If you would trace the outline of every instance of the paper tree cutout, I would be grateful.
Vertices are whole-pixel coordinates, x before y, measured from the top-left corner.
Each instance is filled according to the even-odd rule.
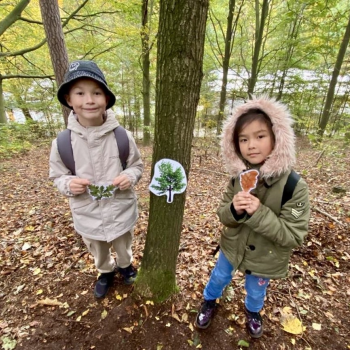
[[[162,159],[155,164],[155,168],[154,175],[150,184],[149,188],[151,192],[158,196],[165,195],[167,196],[167,202],[172,204],[173,200],[174,194],[179,194],[184,192],[187,186],[187,180],[186,175],[184,169],[181,164],[173,160],[169,159]]]

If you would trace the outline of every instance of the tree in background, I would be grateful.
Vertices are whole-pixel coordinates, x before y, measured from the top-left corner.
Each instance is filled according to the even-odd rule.
[[[151,115],[150,105],[151,101],[150,90],[150,55],[149,34],[148,17],[149,19],[148,10],[148,0],[142,0],[141,16],[142,22],[141,34],[142,50],[142,62],[143,82],[142,86],[143,106],[144,125],[143,136],[143,145],[149,145],[151,140],[150,126],[151,126]]]
[[[179,0],[172,2],[161,0],[160,3],[157,57],[156,101],[154,147],[152,165],[152,169],[160,159],[169,158],[178,162],[183,165],[187,178],[190,168],[192,139],[197,106],[199,99],[201,81],[203,74],[202,69],[205,31],[208,7],[208,0]],[[151,194],[150,199],[150,214],[144,253],[141,268],[136,282],[135,289],[137,293],[158,300],[164,300],[171,295],[176,292],[176,266],[185,202],[185,193],[175,196],[173,203],[169,204],[161,197]]]
[[[65,44],[63,31],[60,17],[58,4],[56,0],[39,0],[43,23],[49,48],[52,65],[55,73],[57,87],[61,85],[64,79],[65,72],[67,71],[69,63],[67,50]],[[68,118],[70,111],[67,107],[61,106],[66,127],[69,119]]]
[[[249,79],[248,80],[248,95],[251,96],[254,92],[256,82],[257,82],[259,70],[259,64],[261,64],[261,60],[260,56],[263,42],[263,36],[265,29],[265,24],[269,11],[269,0],[263,0],[263,3],[261,7],[261,14],[260,11],[260,7],[259,0],[255,0],[255,12],[256,16],[255,21],[255,41],[253,53],[251,70]]]
[[[326,99],[321,118],[319,125],[318,135],[322,138],[328,122],[330,115],[331,111],[331,107],[334,99],[334,94],[337,81],[341,68],[350,39],[350,15],[349,19],[343,39],[340,46],[336,61],[329,86]]]

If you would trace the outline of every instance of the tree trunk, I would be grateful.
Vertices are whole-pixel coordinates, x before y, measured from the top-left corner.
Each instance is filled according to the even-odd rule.
[[[7,122],[7,120],[5,110],[3,90],[3,80],[0,75],[0,124],[6,124]]]
[[[154,150],[152,164],[152,177],[156,162],[164,158],[169,158],[177,161],[184,166],[187,178],[190,170],[191,148],[196,112],[203,74],[202,70],[205,30],[208,7],[208,0],[179,0],[171,2],[164,0],[160,0],[157,58],[157,69]],[[148,230],[143,259],[139,275],[136,281],[135,289],[137,293],[159,301],[164,300],[177,291],[176,280],[176,264],[181,233],[185,201],[185,193],[175,195],[173,202],[169,204],[163,196],[157,196],[151,193],[150,198],[150,212]]]
[[[148,0],[142,0],[142,28],[141,32],[142,52],[142,60],[143,82],[143,86],[142,90],[143,100],[144,126],[143,133],[143,144],[146,146],[150,144],[151,140],[150,125],[151,125],[150,104],[150,57],[149,53],[150,49],[149,44],[149,38],[148,15]]]
[[[340,47],[335,65],[333,72],[326,99],[323,111],[319,125],[318,135],[321,140],[329,120],[330,116],[331,108],[334,96],[335,89],[340,71],[344,58],[349,43],[350,37],[350,16],[343,39]]]
[[[63,29],[62,28],[58,4],[57,0],[40,0],[40,7],[45,31],[48,43],[52,64],[56,78],[56,82],[57,86],[60,86],[64,79],[64,76],[68,68],[69,63],[67,51],[64,39]],[[65,124],[66,126],[68,121],[68,116],[70,111],[67,107],[61,106]]]
[[[254,51],[252,61],[252,66],[250,78],[248,80],[248,95],[251,96],[254,92],[255,87],[257,80],[258,74],[258,70],[260,51],[261,50],[263,34],[266,20],[268,14],[269,4],[268,0],[263,0],[263,2],[260,20],[259,19],[259,2],[260,1],[256,0],[256,35],[255,40]]]
[[[232,50],[233,32],[233,21],[235,5],[235,0],[229,0],[229,7],[227,21],[227,28],[225,40],[225,51],[223,59],[223,76],[221,89],[220,96],[219,108],[219,112],[217,120],[217,135],[221,134],[223,118],[224,114],[226,100],[227,88],[227,81],[229,66],[230,59]],[[237,17],[240,15],[238,13]]]

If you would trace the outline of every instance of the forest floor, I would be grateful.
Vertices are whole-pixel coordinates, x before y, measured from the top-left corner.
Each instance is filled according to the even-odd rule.
[[[0,344],[4,350],[19,349],[29,350],[108,349],[130,350],[235,349],[298,349],[326,350],[350,349],[350,169],[350,151],[330,142],[324,153],[311,147],[306,139],[298,139],[298,164],[296,168],[309,184],[312,209],[309,234],[303,247],[295,250],[291,260],[289,278],[271,282],[263,312],[265,334],[260,339],[251,340],[246,332],[243,311],[244,283],[242,274],[237,273],[222,299],[213,323],[206,331],[199,331],[193,325],[202,297],[202,292],[216,259],[212,254],[217,245],[221,227],[216,216],[216,209],[228,180],[216,144],[207,140],[195,141],[177,267],[178,294],[161,305],[133,297],[133,287],[123,285],[120,277],[116,276],[114,285],[106,298],[100,301],[93,299],[93,287],[97,276],[92,259],[78,235],[74,232],[67,200],[58,193],[48,179],[49,145],[33,148],[28,154],[0,162],[0,191],[1,205],[0,228]],[[140,147],[145,166],[144,176],[136,188],[139,198],[140,218],[135,229],[134,246],[135,265],[140,267],[147,229],[151,156],[151,148]],[[336,194],[333,188],[346,190]],[[282,319],[291,321],[281,326]],[[297,321],[302,321],[302,331]]]

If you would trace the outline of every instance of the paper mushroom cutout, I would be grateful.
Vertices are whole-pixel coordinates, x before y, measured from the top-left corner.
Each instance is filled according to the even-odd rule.
[[[173,203],[174,194],[184,193],[187,186],[187,180],[186,175],[184,169],[181,164],[173,160],[169,159],[162,159],[155,164],[154,174],[151,182],[149,186],[149,190],[157,196],[166,195],[168,203]]]

